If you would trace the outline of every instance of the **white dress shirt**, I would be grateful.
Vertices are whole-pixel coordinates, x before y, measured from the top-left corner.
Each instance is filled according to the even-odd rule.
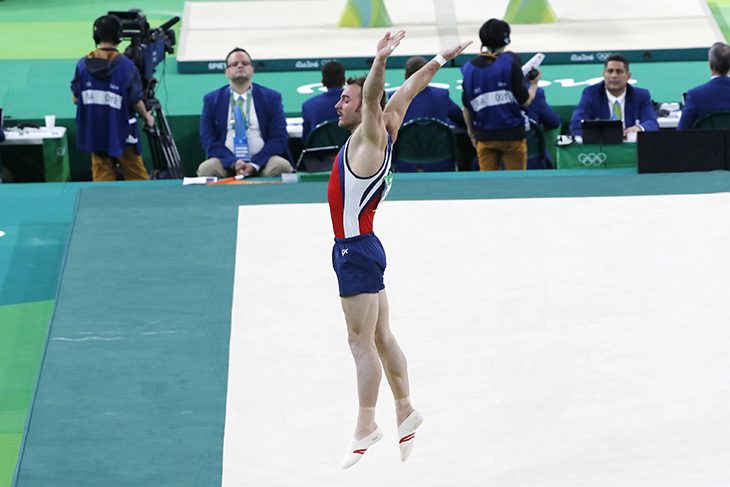
[[[617,97],[613,96],[610,92],[606,91],[606,93],[608,100],[609,109],[609,113],[612,118],[613,112],[613,107],[615,102],[618,101],[621,109],[622,121],[624,128],[626,128],[625,113],[625,107],[626,89],[622,94]]]
[[[253,97],[250,106],[250,114],[244,114],[244,118],[248,118],[249,124],[246,133],[249,149],[249,154],[252,156],[261,151],[265,144],[261,134],[261,130],[256,113]],[[235,152],[234,147],[234,143],[235,131],[234,127],[235,117],[233,111],[233,107],[229,105],[228,120],[228,128],[226,138],[225,145],[231,152]],[[241,95],[231,90],[235,104],[241,98],[243,106],[247,107],[247,100],[248,96],[252,96],[252,88],[248,88],[250,89]],[[259,165],[253,164],[259,171]]]

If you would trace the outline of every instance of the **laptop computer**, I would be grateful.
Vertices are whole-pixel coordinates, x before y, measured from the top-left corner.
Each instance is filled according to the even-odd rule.
[[[668,131],[640,132],[637,138],[637,161],[639,173],[678,172],[708,171],[724,169],[730,169],[728,158],[729,154],[730,130],[672,130]]]
[[[301,153],[298,159],[295,167],[297,171],[306,172],[320,172],[331,171],[335,159],[340,149],[339,145],[328,146],[304,149]]]
[[[619,120],[581,120],[583,135],[582,137],[583,143],[592,144],[617,144],[624,142],[623,131],[624,131],[622,122]]]

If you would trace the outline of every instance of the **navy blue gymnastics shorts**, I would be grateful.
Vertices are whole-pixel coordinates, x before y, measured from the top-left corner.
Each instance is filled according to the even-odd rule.
[[[367,293],[376,293],[385,288],[384,283],[384,273],[386,266],[386,258],[384,249],[378,238],[372,233],[343,239],[335,238],[332,254],[333,267],[338,279],[340,297],[344,297]]]

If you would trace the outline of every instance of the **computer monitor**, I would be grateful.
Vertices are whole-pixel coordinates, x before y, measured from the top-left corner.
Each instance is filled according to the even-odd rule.
[[[340,149],[339,145],[328,146],[304,149],[300,155],[296,164],[297,171],[312,172],[320,172],[331,171],[335,159]]]
[[[667,131],[639,132],[637,139],[637,160],[639,173],[680,172],[707,171],[726,169],[730,169],[728,162],[728,142],[730,138],[730,130],[668,130]]]
[[[582,138],[583,143],[594,144],[617,144],[623,142],[623,123],[619,120],[582,120],[581,122],[583,135]]]

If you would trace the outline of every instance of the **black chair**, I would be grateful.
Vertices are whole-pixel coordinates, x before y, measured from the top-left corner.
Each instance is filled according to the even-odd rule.
[[[312,131],[304,142],[304,148],[328,147],[333,146],[342,147],[350,135],[349,131],[338,126],[338,119],[333,119],[318,124]]]
[[[725,129],[730,128],[730,111],[717,111],[706,114],[695,121],[692,126],[692,129]]]
[[[295,166],[296,172],[326,172],[330,171],[335,158],[339,150],[345,143],[350,134],[349,131],[338,126],[338,119],[333,119],[321,123],[316,126],[308,136],[304,143],[303,149]]]
[[[531,169],[553,169],[552,165],[549,159],[546,155],[545,135],[541,125],[531,121],[530,122],[529,130],[526,131],[528,168]]]
[[[456,144],[454,133],[449,125],[439,120],[431,118],[418,118],[405,123],[401,128],[394,148],[393,161],[393,166],[396,172],[420,172],[455,171],[457,167]]]
[[[326,146],[324,147],[319,147],[303,149],[296,163],[295,168],[296,172],[307,172],[311,173],[328,172],[332,170],[333,164],[340,149],[338,146]]]

